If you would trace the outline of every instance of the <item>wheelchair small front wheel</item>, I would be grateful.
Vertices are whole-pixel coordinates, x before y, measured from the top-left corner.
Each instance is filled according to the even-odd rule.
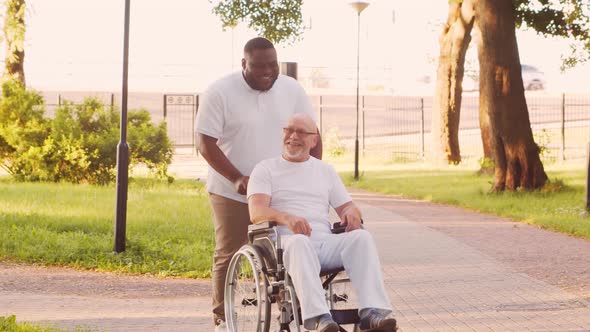
[[[267,293],[268,289],[268,281],[263,272],[263,263],[255,247],[251,245],[244,245],[231,259],[226,277],[224,294],[225,304],[225,312],[226,320],[229,331],[234,332],[268,332],[270,327],[270,314],[271,310],[269,298]]]

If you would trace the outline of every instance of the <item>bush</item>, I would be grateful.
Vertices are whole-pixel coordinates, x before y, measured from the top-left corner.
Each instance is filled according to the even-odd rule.
[[[118,111],[111,107],[107,107],[96,98],[86,98],[82,104],[78,105],[68,102],[58,108],[54,120],[43,118],[44,106],[42,97],[34,91],[26,91],[19,85],[10,82],[3,85],[3,97],[0,102],[0,165],[16,179],[26,181],[64,181],[76,183],[107,184],[114,181],[116,173],[117,147],[119,140],[120,117]],[[128,116],[128,138],[130,167],[143,163],[157,176],[165,177],[172,158],[172,144],[166,133],[166,127],[164,121],[157,126],[152,124],[150,114],[145,110],[130,110]]]
[[[38,93],[26,91],[17,81],[7,81],[2,86],[2,97],[0,101],[0,166],[10,174],[20,179],[35,180],[41,164],[44,158],[42,147],[50,131],[50,121],[44,118],[44,104],[43,99]]]
[[[138,111],[131,111],[128,115],[128,140],[130,147],[130,159],[133,165],[140,164],[144,164],[159,177],[167,177],[167,167],[171,162],[173,153],[172,147],[172,143],[167,134],[166,122],[162,121],[156,127],[151,121],[151,116],[147,110],[140,110]]]
[[[324,150],[328,153],[329,156],[334,157],[338,157],[342,156],[345,152],[345,147],[340,138],[339,133],[337,127],[331,127],[324,136],[323,141]]]

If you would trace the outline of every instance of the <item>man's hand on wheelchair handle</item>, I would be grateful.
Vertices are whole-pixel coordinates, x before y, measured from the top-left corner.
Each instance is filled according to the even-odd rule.
[[[241,176],[234,180],[233,183],[235,188],[238,193],[244,195],[247,193],[247,188],[249,180],[249,176]]]

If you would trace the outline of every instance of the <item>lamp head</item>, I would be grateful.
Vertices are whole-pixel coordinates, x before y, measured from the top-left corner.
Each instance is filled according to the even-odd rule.
[[[360,14],[363,10],[369,6],[370,2],[367,0],[352,0],[354,1],[349,1],[349,3],[358,14],[360,15]]]

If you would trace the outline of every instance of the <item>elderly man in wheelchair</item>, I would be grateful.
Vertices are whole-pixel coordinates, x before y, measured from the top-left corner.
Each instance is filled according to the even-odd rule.
[[[283,137],[283,156],[263,161],[256,166],[251,175],[248,186],[248,201],[251,220],[255,224],[249,227],[250,244],[241,248],[232,259],[226,280],[225,298],[226,302],[225,308],[229,331],[299,331],[301,323],[306,330],[328,332],[345,331],[342,324],[354,324],[355,331],[396,331],[396,319],[388,317],[392,310],[384,285],[376,247],[370,234],[362,228],[360,211],[355,205],[334,169],[327,164],[310,156],[309,151],[318,142],[317,129],[312,119],[301,113],[290,118]],[[358,310],[345,310],[342,315],[331,307],[334,302],[347,300],[347,295],[326,294],[341,270],[345,270],[358,299]],[[334,232],[329,221],[329,209],[331,205],[340,218],[341,232]],[[273,302],[281,310],[277,319],[271,319],[270,309]]]

